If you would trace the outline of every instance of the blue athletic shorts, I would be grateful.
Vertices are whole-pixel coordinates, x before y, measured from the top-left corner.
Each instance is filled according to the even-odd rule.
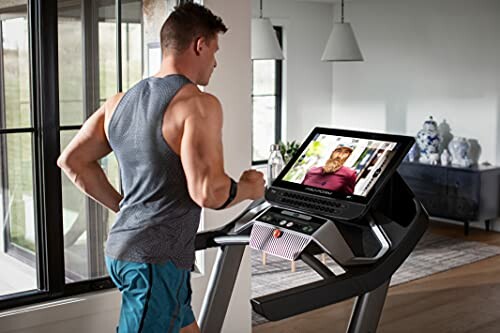
[[[117,332],[122,333],[154,333],[158,332],[165,333],[172,333],[179,332],[181,328],[192,324],[195,320],[191,305],[190,271],[185,269],[179,269],[170,261],[163,264],[153,264],[139,263],[117,260],[106,257],[106,265],[111,278],[122,294],[121,312]]]

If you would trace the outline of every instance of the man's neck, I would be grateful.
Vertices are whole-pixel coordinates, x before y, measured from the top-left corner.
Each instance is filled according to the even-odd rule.
[[[153,76],[158,77],[163,77],[167,75],[178,74],[182,75],[188,78],[192,82],[196,83],[196,74],[193,70],[193,66],[188,66],[188,61],[184,61],[181,57],[168,56],[163,58],[161,63],[160,70]]]

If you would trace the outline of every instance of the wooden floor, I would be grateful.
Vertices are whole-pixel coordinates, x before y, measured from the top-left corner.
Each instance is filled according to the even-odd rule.
[[[496,333],[500,332],[500,255],[491,258],[433,275],[411,282],[390,288],[378,330],[379,333],[429,333],[464,332]],[[254,333],[271,333],[345,332],[353,301],[350,300],[277,322],[267,323],[253,328]],[[490,232],[472,229],[468,237],[463,235],[463,229],[458,226],[434,222],[430,224],[432,232],[458,238],[463,238],[500,246],[500,233]]]

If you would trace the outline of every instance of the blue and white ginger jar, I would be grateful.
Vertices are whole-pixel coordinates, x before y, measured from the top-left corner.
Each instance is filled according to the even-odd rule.
[[[442,139],[440,135],[438,130],[438,126],[431,116],[428,120],[424,122],[423,127],[417,134],[416,139],[418,146],[420,150],[420,155],[419,162],[429,164],[435,162],[439,157],[439,149]]]

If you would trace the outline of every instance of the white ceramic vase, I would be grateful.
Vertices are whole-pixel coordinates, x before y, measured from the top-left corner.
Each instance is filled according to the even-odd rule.
[[[462,137],[455,137],[450,142],[448,147],[452,158],[452,165],[463,167],[469,167],[472,165],[472,161],[469,156],[469,152],[470,146],[466,138]]]
[[[443,166],[448,166],[450,164],[451,156],[448,150],[448,149],[445,148],[441,154],[440,159],[442,167]]]

